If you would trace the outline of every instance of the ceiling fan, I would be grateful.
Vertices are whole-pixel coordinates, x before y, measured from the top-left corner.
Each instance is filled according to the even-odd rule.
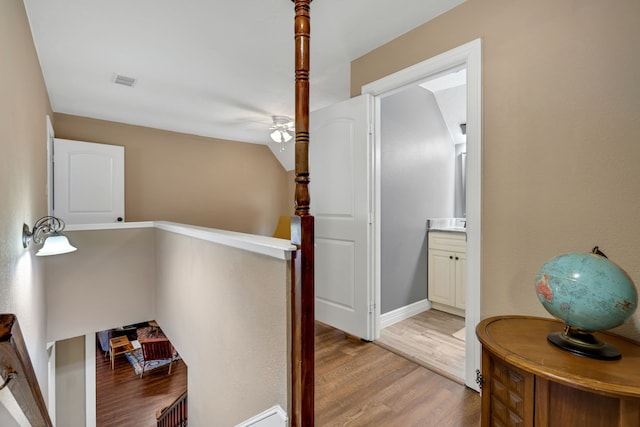
[[[294,125],[292,119],[286,116],[272,116],[273,121],[273,125],[270,129],[270,136],[272,140],[280,145],[280,151],[285,151],[285,144],[291,140],[295,132]]]

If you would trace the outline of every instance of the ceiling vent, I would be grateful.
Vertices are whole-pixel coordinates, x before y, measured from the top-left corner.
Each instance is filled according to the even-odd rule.
[[[136,79],[131,77],[120,75],[116,75],[114,81],[114,83],[122,85],[131,87],[135,84],[136,80]]]

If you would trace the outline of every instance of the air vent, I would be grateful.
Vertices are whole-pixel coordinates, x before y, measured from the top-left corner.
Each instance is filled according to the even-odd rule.
[[[131,77],[120,75],[116,75],[114,81],[114,83],[131,87],[135,84],[136,80],[136,79]]]

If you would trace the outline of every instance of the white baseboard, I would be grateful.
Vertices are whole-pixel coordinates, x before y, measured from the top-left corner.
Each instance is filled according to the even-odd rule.
[[[428,310],[431,308],[431,301],[425,299],[405,306],[380,315],[380,327],[383,329],[396,323],[418,314]]]
[[[278,405],[277,405],[235,426],[238,427],[288,427],[288,417],[285,411]]]

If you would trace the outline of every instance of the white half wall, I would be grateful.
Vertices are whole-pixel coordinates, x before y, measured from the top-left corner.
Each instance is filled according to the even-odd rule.
[[[196,426],[210,425],[214,416],[216,425],[234,425],[276,404],[288,409],[289,359],[289,321],[290,261],[158,229],[156,235],[156,320],[180,353],[188,367],[189,423]]]

